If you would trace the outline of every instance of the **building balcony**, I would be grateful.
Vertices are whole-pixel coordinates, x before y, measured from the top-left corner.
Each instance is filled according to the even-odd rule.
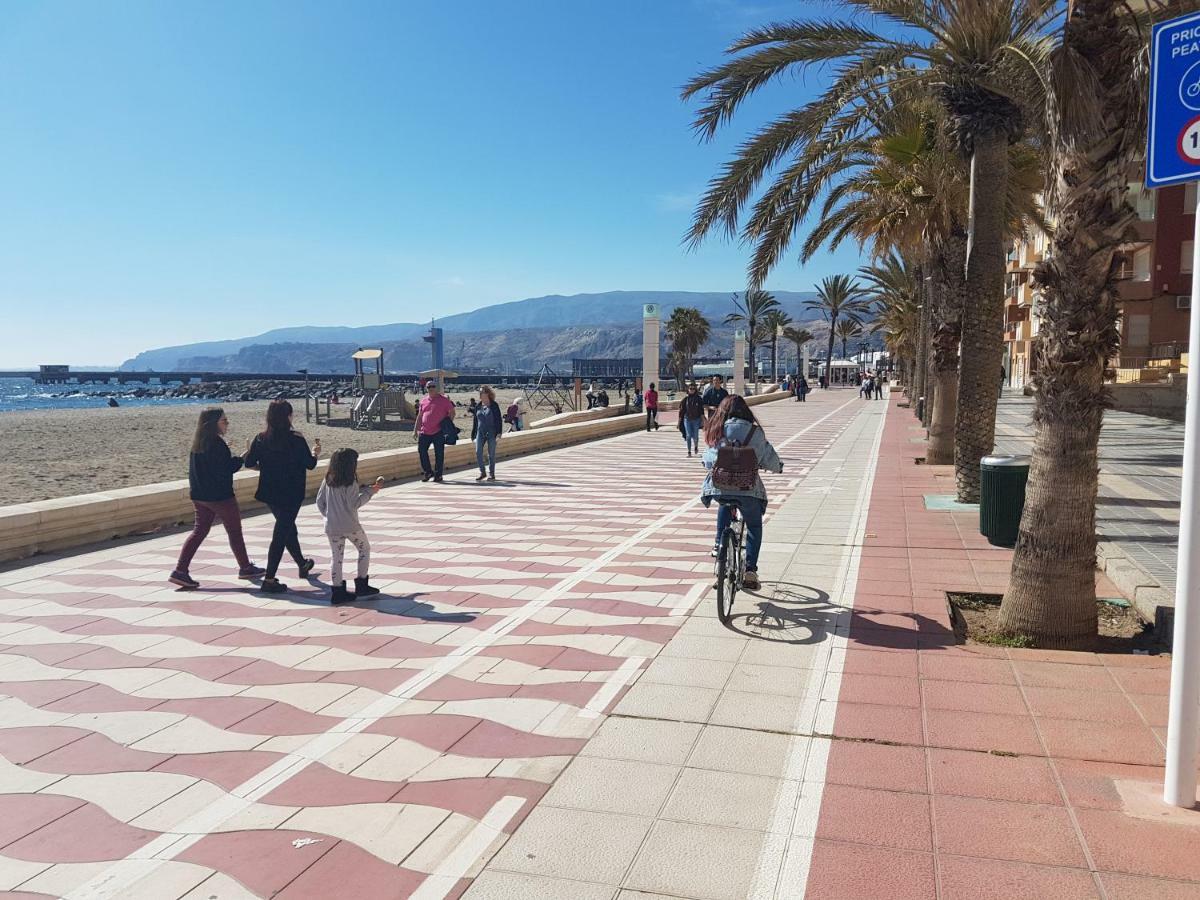
[[[1135,280],[1131,278],[1118,279],[1117,285],[1118,295],[1122,301],[1133,301],[1148,300],[1153,298],[1154,290],[1152,282],[1148,279],[1142,280]]]

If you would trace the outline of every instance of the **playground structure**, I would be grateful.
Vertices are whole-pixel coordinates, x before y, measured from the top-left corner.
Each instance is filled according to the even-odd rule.
[[[356,429],[373,429],[385,426],[389,416],[402,421],[411,421],[415,419],[415,410],[406,398],[404,388],[385,383],[383,369],[383,350],[379,348],[359,348],[352,356],[355,366],[355,386],[361,394],[350,410],[350,425]],[[326,400],[326,418],[329,410],[328,400]]]
[[[529,409],[552,408],[557,414],[569,409],[573,411],[578,410],[578,404],[575,399],[562,384],[563,378],[556,373],[545,363],[538,374],[536,383],[525,388],[525,401]]]

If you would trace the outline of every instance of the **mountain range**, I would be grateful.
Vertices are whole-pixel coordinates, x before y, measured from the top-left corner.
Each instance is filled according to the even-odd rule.
[[[558,372],[569,372],[571,358],[616,358],[641,356],[641,310],[646,303],[659,303],[664,323],[676,306],[697,307],[713,325],[712,337],[701,355],[728,355],[734,327],[722,324],[725,316],[734,310],[731,292],[619,291],[595,294],[553,295],[499,304],[437,319],[436,324],[444,330],[445,361],[449,367],[491,368],[503,372],[536,372],[545,363]],[[414,372],[430,367],[430,347],[420,339],[429,331],[429,323],[396,323],[370,326],[302,326],[278,328],[250,337],[179,345],[144,351],[122,365],[122,370],[163,371],[190,369],[219,372],[288,372],[307,367],[315,373],[352,371],[351,352],[362,346],[383,347],[388,372]],[[803,305],[813,292],[773,292],[784,311],[798,323],[821,335],[829,334],[820,319]]]

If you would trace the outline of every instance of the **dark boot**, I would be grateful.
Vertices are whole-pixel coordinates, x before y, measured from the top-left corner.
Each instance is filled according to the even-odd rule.
[[[330,599],[331,604],[336,605],[352,602],[356,595],[347,590],[345,580],[333,587]]]
[[[380,590],[369,585],[369,577],[355,578],[355,579],[355,590],[354,595],[359,598],[380,594]]]

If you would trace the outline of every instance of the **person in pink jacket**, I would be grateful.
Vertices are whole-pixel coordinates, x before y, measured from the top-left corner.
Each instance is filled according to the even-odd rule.
[[[442,393],[436,380],[432,379],[425,385],[426,395],[420,400],[413,431],[418,435],[418,452],[423,473],[422,480],[427,482],[431,479],[439,483],[443,481],[444,458],[446,441],[443,426],[446,419],[453,421],[455,410],[454,404]],[[429,452],[430,445],[434,448],[434,465],[430,465]]]
[[[649,433],[650,429],[659,430],[659,425],[657,420],[658,406],[658,394],[655,383],[651,383],[644,394],[644,404],[646,412],[646,429]]]

